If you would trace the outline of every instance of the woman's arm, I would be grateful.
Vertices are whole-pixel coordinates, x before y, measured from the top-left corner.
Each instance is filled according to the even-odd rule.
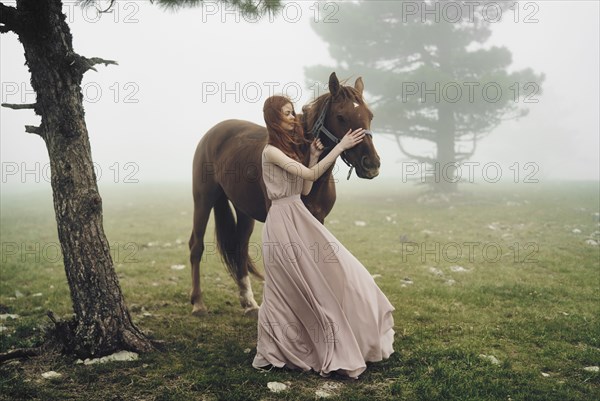
[[[302,195],[306,195],[305,196],[309,194],[312,188],[313,184],[313,182],[309,180],[303,180],[303,184]],[[318,163],[318,157],[314,158],[311,156],[308,167],[310,168],[314,166]]]
[[[275,146],[268,146],[265,152],[265,156],[266,160],[279,166],[290,173],[303,179],[313,182],[317,180],[326,170],[334,164],[337,157],[344,151],[351,148],[363,140],[364,136],[364,129],[357,129],[357,130],[347,133],[342,139],[323,159],[313,166],[309,168],[288,156]]]

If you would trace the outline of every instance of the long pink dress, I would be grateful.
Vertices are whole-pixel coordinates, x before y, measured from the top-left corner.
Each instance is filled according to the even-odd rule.
[[[303,183],[302,179],[267,161],[262,150],[263,176],[268,196],[272,201],[262,232],[265,279],[262,304],[259,309],[257,351],[252,365],[256,368],[268,366],[298,368],[306,371],[311,369],[326,377],[332,372],[356,378],[366,369],[366,363],[386,359],[393,353],[394,325],[392,313],[394,308],[376,284],[370,273],[307,209],[300,198]]]

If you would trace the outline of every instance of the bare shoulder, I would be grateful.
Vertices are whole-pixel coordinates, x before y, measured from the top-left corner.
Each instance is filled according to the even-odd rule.
[[[280,149],[275,146],[268,144],[267,143],[264,150],[265,156],[268,161],[273,161],[281,159],[282,156],[286,157],[286,155]]]
[[[299,165],[300,163],[286,155],[283,151],[275,146],[271,145],[267,145],[265,152],[265,160],[268,162],[273,163],[285,169],[286,169],[290,166],[295,166],[294,170],[297,170],[299,168],[295,165]]]

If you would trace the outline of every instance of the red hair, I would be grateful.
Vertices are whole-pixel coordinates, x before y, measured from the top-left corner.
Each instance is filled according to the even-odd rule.
[[[263,113],[268,133],[268,143],[280,149],[289,157],[302,163],[304,156],[301,149],[302,145],[311,142],[305,139],[304,132],[302,125],[294,110],[292,101],[286,96],[275,95],[266,99],[263,108]],[[284,116],[281,110],[287,104],[292,105],[292,113],[296,120],[292,123],[293,127],[291,132],[283,128]]]

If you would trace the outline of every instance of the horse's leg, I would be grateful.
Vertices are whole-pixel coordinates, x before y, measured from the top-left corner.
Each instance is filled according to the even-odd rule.
[[[210,215],[211,210],[214,204],[216,196],[205,192],[202,196],[195,196],[194,203],[193,230],[189,241],[192,282],[192,289],[190,299],[193,306],[192,314],[198,316],[206,315],[207,309],[203,301],[200,285],[200,263],[205,248],[204,243],[204,237],[208,220]]]
[[[249,248],[249,240],[255,225],[255,220],[245,214],[235,207],[237,220],[236,227],[236,254],[239,255],[236,279],[239,289],[239,299],[245,315],[253,316],[257,316],[259,307],[254,298],[249,275],[249,270],[256,271],[248,252]]]

